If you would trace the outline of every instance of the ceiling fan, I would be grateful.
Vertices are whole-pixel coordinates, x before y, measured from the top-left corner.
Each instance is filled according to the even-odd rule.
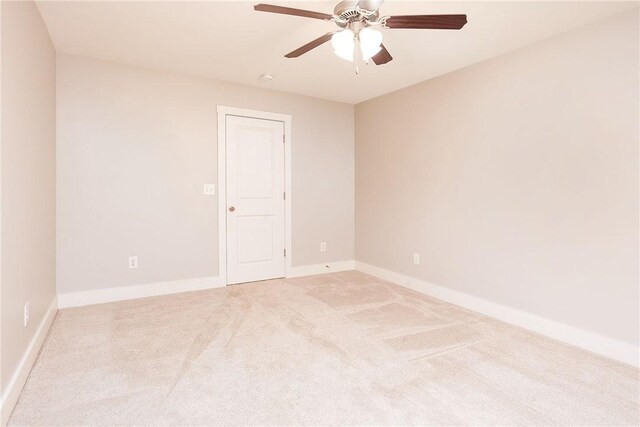
[[[356,60],[356,73],[358,72],[357,62],[360,55],[367,64],[370,59],[377,65],[383,65],[394,59],[382,43],[382,33],[376,29],[438,29],[459,30],[468,22],[465,14],[441,15],[416,15],[394,16],[381,16],[378,9],[384,0],[345,0],[335,6],[333,15],[324,13],[266,4],[259,4],[253,7],[256,11],[290,15],[329,21],[333,21],[339,28],[335,31],[329,32],[285,55],[288,58],[296,58],[330,40],[337,56],[346,60],[352,61]]]

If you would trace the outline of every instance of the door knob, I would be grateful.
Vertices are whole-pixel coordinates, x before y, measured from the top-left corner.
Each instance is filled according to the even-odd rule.
[[[229,206],[229,211],[232,212],[236,211],[235,210],[235,207],[231,206],[230,208]]]

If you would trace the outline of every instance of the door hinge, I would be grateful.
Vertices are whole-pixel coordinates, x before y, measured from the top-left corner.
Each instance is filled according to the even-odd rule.
[[[283,143],[285,143],[285,135],[283,135],[282,140]]]
[[[284,249],[284,255],[286,258],[286,249]]]
[[[283,192],[283,200],[286,200],[286,192]]]

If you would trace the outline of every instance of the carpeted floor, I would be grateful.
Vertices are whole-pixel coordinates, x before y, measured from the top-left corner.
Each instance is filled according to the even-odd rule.
[[[267,281],[198,292],[60,310],[10,421],[10,425],[333,425],[395,424],[500,425],[639,425],[639,372],[638,370],[356,272],[347,272],[302,278]]]

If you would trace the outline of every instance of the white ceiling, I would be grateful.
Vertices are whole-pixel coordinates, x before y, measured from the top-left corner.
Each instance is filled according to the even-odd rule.
[[[139,2],[87,1],[40,1],[38,5],[57,50],[61,52],[184,73],[350,103],[357,103],[463,67],[609,16],[637,7],[639,2],[477,1],[469,2],[447,1],[386,1],[381,8],[382,15],[461,13],[468,14],[468,23],[461,31],[439,30],[384,30],[384,43],[395,59],[384,66],[363,66],[359,76],[355,76],[353,64],[335,57],[329,42],[296,59],[285,59],[284,54],[335,28],[335,23],[253,11],[253,5],[261,2],[331,13],[335,2],[286,2],[271,0],[237,1],[143,1]],[[259,81],[262,73],[272,73],[276,78],[270,82]]]

